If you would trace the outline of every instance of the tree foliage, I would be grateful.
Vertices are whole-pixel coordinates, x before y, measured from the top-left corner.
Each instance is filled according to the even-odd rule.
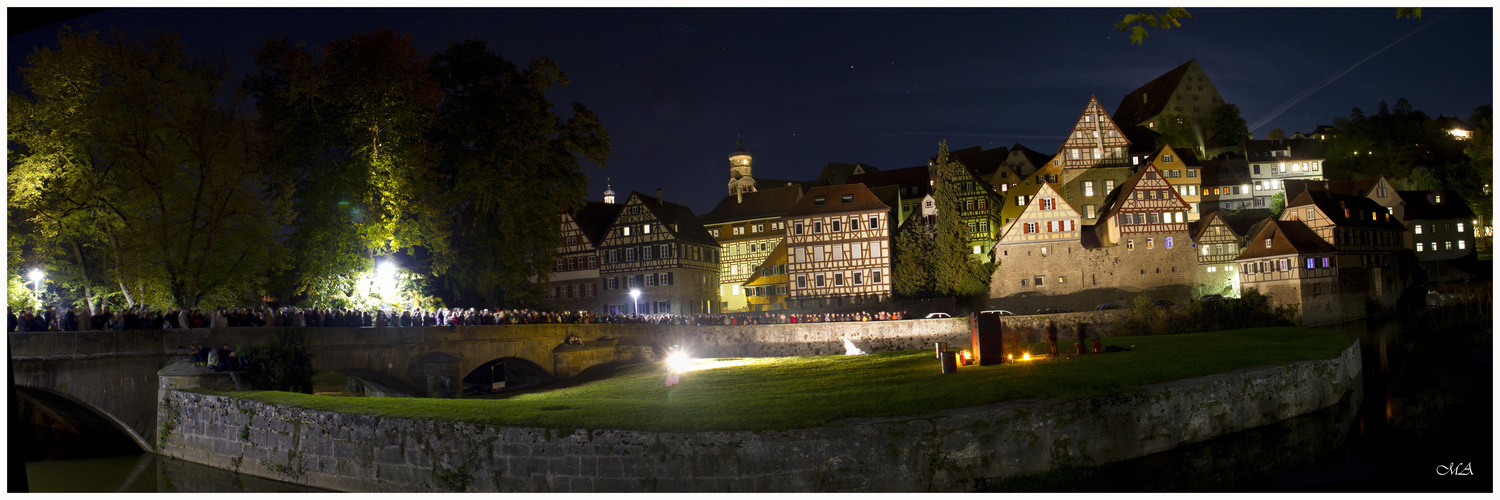
[[[1284,210],[1287,202],[1285,191],[1279,191],[1274,194],[1267,207],[1274,217],[1279,217]]]
[[[307,348],[305,330],[297,327],[277,328],[268,343],[243,347],[235,354],[247,362],[249,366],[245,374],[246,383],[252,390],[268,390],[307,393],[312,393],[313,387],[312,378],[315,374],[311,362],[312,355]]]
[[[552,88],[569,84],[565,73],[547,58],[538,58],[522,69],[489,49],[483,41],[471,40],[451,45],[434,59],[432,73],[445,95],[440,107],[441,127],[433,133],[434,142],[441,145],[438,173],[441,197],[436,198],[449,240],[433,247],[433,270],[448,275],[461,303],[490,306],[527,299],[535,291],[527,279],[534,275],[544,282],[553,267],[561,238],[558,224],[552,223],[559,213],[580,207],[587,190],[587,178],[580,159],[603,166],[610,151],[609,137],[597,116],[581,104],[573,103],[570,118],[559,117],[544,94]]]
[[[1285,132],[1279,128],[1274,128],[1268,132],[1266,138],[1269,140],[1281,140],[1286,138],[1287,136]]]
[[[1225,103],[1211,111],[1207,125],[1207,147],[1212,148],[1234,146],[1238,146],[1250,138],[1248,127],[1237,105]]]
[[[959,162],[949,159],[946,141],[939,143],[939,152],[931,168],[933,185],[932,194],[937,214],[935,222],[929,225],[919,219],[907,223],[898,236],[892,272],[897,277],[893,287],[896,294],[909,297],[942,296],[968,298],[987,293],[989,278],[994,269],[994,264],[979,262],[970,250],[968,225],[962,219],[958,184],[968,177],[960,170],[966,168]]]
[[[418,51],[408,38],[383,28],[373,33],[359,33],[327,43],[319,55],[285,39],[267,39],[253,56],[259,71],[247,77],[242,85],[256,101],[260,129],[266,137],[257,160],[274,178],[271,192],[282,199],[293,218],[287,258],[288,268],[278,282],[279,294],[288,296],[304,293],[323,296],[349,292],[374,265],[374,254],[417,245],[441,245],[446,239],[430,200],[440,195],[435,166],[436,154],[427,136],[433,128],[443,93],[430,71],[431,57]]]
[[[1154,9],[1144,10],[1125,15],[1120,22],[1115,23],[1115,28],[1122,32],[1129,32],[1132,44],[1141,45],[1148,35],[1145,26],[1167,30],[1176,27],[1181,27],[1180,19],[1195,17],[1185,9],[1180,7],[1171,7],[1164,12]]]
[[[260,176],[245,167],[252,135],[236,112],[218,105],[228,72],[223,63],[195,60],[181,47],[175,35],[153,35],[137,40],[117,32],[104,37],[89,29],[62,28],[57,49],[39,48],[21,69],[28,93],[12,93],[8,112],[11,168],[8,178],[10,216],[24,219],[28,230],[21,236],[11,232],[10,245],[28,245],[65,288],[81,290],[89,308],[113,287],[131,304],[185,307],[237,303],[257,292],[275,224],[269,205],[260,195]]]

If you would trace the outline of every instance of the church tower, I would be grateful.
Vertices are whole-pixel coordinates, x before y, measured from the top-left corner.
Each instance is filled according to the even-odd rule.
[[[728,184],[728,194],[733,195],[745,192],[756,192],[755,181],[752,176],[751,155],[743,149],[741,140],[737,139],[736,148],[729,156],[731,167],[731,178]]]
[[[603,199],[604,203],[611,204],[615,204],[615,193],[612,189],[609,183],[609,178],[606,178],[607,182],[606,189],[603,193]]]

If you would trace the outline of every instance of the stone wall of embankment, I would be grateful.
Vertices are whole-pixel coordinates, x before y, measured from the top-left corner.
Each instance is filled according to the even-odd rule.
[[[1360,354],[1357,342],[1333,359],[1245,369],[1151,386],[1141,392],[1084,400],[1022,400],[915,416],[852,420],[812,429],[675,433],[596,429],[556,430],[340,414],[181,391],[169,391],[160,407],[161,454],[253,475],[324,488],[348,491],[695,492],[966,491],[985,479],[1041,472],[1060,465],[1094,465],[1130,459],[1305,414],[1333,405],[1352,391],[1359,398]]]

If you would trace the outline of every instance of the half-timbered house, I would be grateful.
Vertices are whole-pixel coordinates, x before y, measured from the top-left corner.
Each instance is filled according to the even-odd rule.
[[[1151,250],[1160,245],[1165,249],[1173,249],[1177,244],[1185,245],[1189,243],[1187,236],[1186,212],[1189,207],[1153,165],[1147,164],[1106,198],[1100,217],[1094,229],[1103,245],[1124,245],[1127,250]]]
[[[1336,264],[1338,251],[1300,221],[1267,219],[1257,232],[1248,238],[1248,244],[1235,259],[1241,290],[1253,289],[1268,296],[1273,305],[1297,305],[1304,325],[1320,325],[1344,321],[1350,312],[1345,309],[1364,306],[1361,300],[1349,300],[1339,293],[1340,269]]]
[[[814,187],[784,216],[787,238],[789,292],[788,305],[795,308],[815,308],[877,303],[889,300],[891,295],[890,265],[892,213],[891,206],[898,199],[895,188],[878,189],[885,192],[884,200],[864,184],[853,183],[840,185]]]
[[[586,201],[584,206],[571,213],[567,212],[559,214],[558,219],[563,243],[558,250],[556,264],[547,281],[540,284],[544,302],[556,310],[600,311],[600,283],[599,264],[596,246],[602,239],[621,209],[620,205],[590,201]]]
[[[685,314],[718,312],[720,246],[687,206],[661,201],[659,190],[655,199],[634,191],[627,199],[599,246],[601,294],[607,312],[626,314]],[[633,301],[631,291],[639,292]]]
[[[757,266],[764,262],[785,237],[782,217],[801,197],[803,192],[800,184],[726,196],[712,211],[701,217],[702,222],[722,248],[719,279],[719,297],[721,312],[738,312],[747,310],[747,296],[741,287]]]

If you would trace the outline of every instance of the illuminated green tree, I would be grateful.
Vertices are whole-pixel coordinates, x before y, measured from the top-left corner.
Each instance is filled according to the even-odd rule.
[[[245,79],[244,87],[256,101],[260,129],[268,140],[261,145],[257,163],[273,175],[272,193],[285,200],[285,206],[294,217],[286,255],[287,266],[276,277],[275,293],[288,297],[307,292],[317,298],[350,293],[373,268],[375,254],[418,245],[440,245],[445,239],[429,200],[439,195],[434,150],[428,137],[434,126],[443,91],[429,73],[431,57],[418,51],[408,38],[384,29],[371,33],[359,33],[328,43],[318,55],[285,39],[267,39],[253,56],[259,70]]]
[[[949,158],[945,140],[939,144],[939,152],[931,168],[933,185],[932,195],[937,213],[936,221],[930,225],[919,219],[906,223],[897,238],[895,255],[893,293],[909,297],[917,297],[933,295],[967,299],[987,294],[990,275],[994,269],[994,264],[979,262],[970,251],[968,226],[962,219],[960,202],[958,198],[959,184],[966,176],[960,169],[965,168],[962,164]]]
[[[37,260],[48,262],[49,279],[80,293],[90,309],[114,287],[129,304],[185,307],[230,304],[257,293],[275,222],[268,203],[260,196],[260,176],[246,166],[250,135],[237,113],[219,105],[227,71],[223,64],[195,60],[182,49],[175,34],[154,35],[138,40],[117,32],[104,37],[89,29],[77,30],[60,29],[57,48],[38,48],[21,68],[27,92],[10,94],[8,135],[10,143],[9,214],[24,221],[25,233],[12,233],[8,244],[26,246]]]

